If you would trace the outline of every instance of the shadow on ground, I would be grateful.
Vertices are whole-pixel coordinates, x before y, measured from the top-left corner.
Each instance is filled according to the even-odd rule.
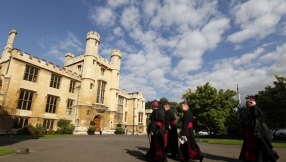
[[[242,161],[238,160],[238,157],[237,159],[233,158],[226,157],[220,156],[209,154],[205,154],[205,159],[216,160],[220,161],[233,162],[240,162]]]
[[[35,140],[33,139],[24,139],[11,137],[11,138],[8,136],[0,136],[0,146],[6,146],[10,145],[24,141],[29,140]]]
[[[139,160],[146,161],[143,156],[145,154],[142,154],[142,152],[134,150],[125,149],[127,154],[128,154],[134,157]]]

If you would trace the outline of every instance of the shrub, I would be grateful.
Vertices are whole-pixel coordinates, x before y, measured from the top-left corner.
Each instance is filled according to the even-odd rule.
[[[57,123],[57,126],[61,128],[65,128],[68,123],[69,125],[69,121],[64,119],[60,119]]]
[[[122,127],[122,124],[118,123],[120,124],[117,124],[117,127]]]
[[[95,122],[94,121],[90,121],[90,126],[95,126]]]
[[[75,128],[76,127],[72,124],[68,124],[67,126],[66,124],[65,133],[68,134],[73,134],[73,132]]]
[[[17,134],[22,135],[31,135],[30,129],[34,128],[35,127],[31,124],[27,124],[27,125],[17,131]]]
[[[56,132],[52,129],[49,129],[47,132],[47,134],[52,135],[56,134],[54,133]]]
[[[32,135],[39,136],[45,134],[45,128],[40,124],[36,124],[36,126],[32,128],[29,129],[29,130]]]
[[[89,126],[88,131],[95,131],[97,129],[94,127],[90,127]]]
[[[114,133],[119,133],[124,134],[125,131],[124,128],[119,127],[117,128],[116,129]]]
[[[56,132],[54,133],[59,134],[72,134],[75,128],[76,127],[72,124],[69,124],[69,121],[64,119],[60,119],[57,124],[58,127]]]

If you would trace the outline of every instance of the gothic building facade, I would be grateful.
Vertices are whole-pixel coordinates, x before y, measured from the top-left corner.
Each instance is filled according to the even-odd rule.
[[[65,54],[64,68],[42,59],[25,52],[21,53],[20,49],[14,48],[14,42],[17,32],[16,30],[10,30],[7,43],[4,48],[0,62],[0,106],[1,104],[0,118],[9,107],[12,111],[11,117],[16,121],[19,129],[29,123],[34,125],[38,123],[43,125],[48,129],[56,129],[58,119],[65,119],[76,126],[74,134],[86,134],[87,128],[91,121],[95,121],[97,132],[101,127],[104,130],[111,130],[115,129],[117,124],[122,124],[128,131],[145,132],[146,130],[145,99],[141,90],[133,93],[128,93],[126,89],[119,91],[120,69],[122,52],[117,49],[111,50],[111,57],[110,61],[105,59],[98,54],[98,50],[100,42],[100,35],[94,31],[87,32],[85,53],[76,56],[70,52]]]

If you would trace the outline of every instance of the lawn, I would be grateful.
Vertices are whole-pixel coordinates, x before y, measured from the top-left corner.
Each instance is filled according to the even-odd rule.
[[[4,155],[16,153],[16,150],[8,148],[2,147],[0,147],[0,156],[3,156]]]
[[[235,145],[241,145],[243,144],[243,140],[241,139],[225,139],[209,138],[195,138],[198,140],[202,140],[203,142],[207,142],[211,144],[218,144]],[[286,140],[274,140],[271,142],[274,148],[286,148]]]

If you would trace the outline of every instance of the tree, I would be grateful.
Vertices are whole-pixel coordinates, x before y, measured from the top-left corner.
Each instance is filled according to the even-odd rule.
[[[151,109],[152,102],[151,101],[147,101],[145,104],[145,109]]]
[[[15,123],[15,119],[14,115],[16,114],[17,108],[17,100],[15,98],[11,97],[7,97],[3,105],[1,106],[0,111],[0,129],[4,129],[8,135],[9,132],[13,127]]]
[[[266,122],[269,128],[274,129],[281,128],[285,128],[286,126],[286,117],[285,119],[286,113],[286,77],[275,75],[276,81],[273,82],[274,86],[273,87],[269,86],[266,86],[264,90],[259,91],[258,94],[253,95],[247,97],[252,97],[256,99],[257,104],[261,109],[266,117]]]
[[[230,132],[235,128],[237,124],[238,116],[234,108],[237,106],[237,100],[234,99],[234,97],[237,93],[233,90],[226,89],[226,91],[222,90],[223,89],[218,90],[210,86],[208,82],[202,86],[197,86],[196,92],[192,92],[190,88],[182,97],[189,105],[190,109],[193,113],[194,117],[194,127],[197,129],[206,129],[215,134],[226,134]],[[180,110],[178,110],[179,114],[180,116]]]
[[[158,101],[159,105],[159,107],[157,107],[161,110],[164,110],[164,105],[169,103],[168,99],[164,97],[162,98]]]

